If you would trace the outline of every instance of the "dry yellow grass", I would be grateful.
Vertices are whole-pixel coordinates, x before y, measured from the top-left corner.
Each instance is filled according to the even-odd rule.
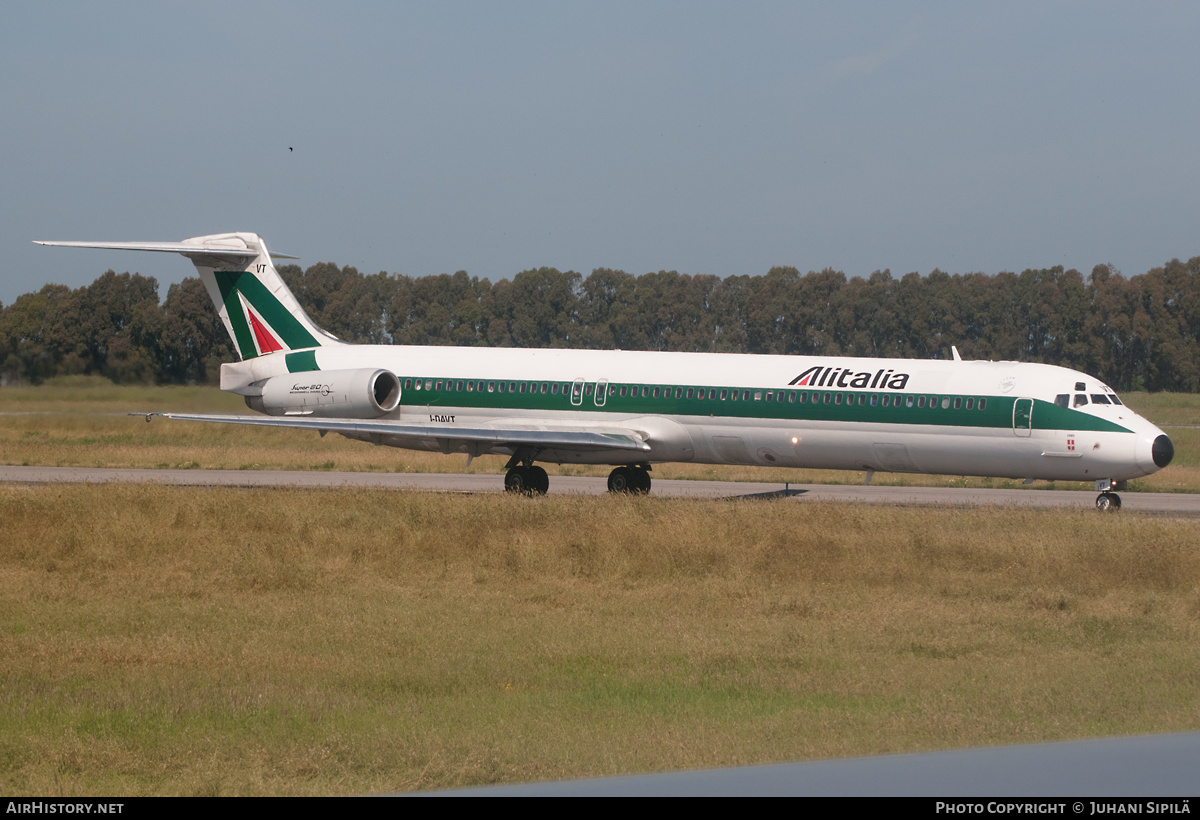
[[[401,493],[110,487],[0,487],[0,788],[28,794],[336,794],[425,788],[1199,728],[1200,522],[1064,511],[899,509],[805,503]]]

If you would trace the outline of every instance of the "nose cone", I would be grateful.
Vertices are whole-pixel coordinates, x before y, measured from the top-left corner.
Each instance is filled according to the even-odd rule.
[[[1146,475],[1154,473],[1170,464],[1174,456],[1174,446],[1170,438],[1159,429],[1151,425],[1147,425],[1137,437],[1136,452],[1136,460],[1138,468]]]
[[[1159,468],[1165,468],[1172,461],[1174,454],[1174,449],[1173,444],[1167,435],[1161,434],[1154,439],[1152,446],[1152,458],[1155,465]]]

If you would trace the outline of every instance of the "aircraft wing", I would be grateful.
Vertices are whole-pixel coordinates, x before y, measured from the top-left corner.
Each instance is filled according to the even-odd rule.
[[[403,446],[402,442],[434,442],[443,450],[448,452],[458,445],[466,444],[479,453],[485,453],[492,447],[531,447],[539,449],[567,449],[575,451],[596,451],[621,450],[642,453],[650,452],[651,446],[635,431],[621,428],[584,428],[528,426],[482,426],[478,427],[429,425],[380,420],[314,418],[302,416],[256,416],[171,413],[134,413],[130,415],[157,416],[178,420],[298,428],[328,432],[368,434],[386,437],[389,444]]]

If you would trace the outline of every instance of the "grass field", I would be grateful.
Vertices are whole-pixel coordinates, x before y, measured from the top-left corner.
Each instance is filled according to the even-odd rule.
[[[331,435],[322,438],[313,432],[156,420],[150,424],[125,413],[151,411],[248,413],[240,398],[209,387],[155,387],[117,386],[97,377],[63,377],[41,387],[0,389],[0,463],[20,465],[208,469],[256,469],[406,472],[503,473],[504,457],[488,456],[475,460],[468,468],[465,455],[450,456],[377,447]],[[1125,397],[1132,408],[1165,428],[1177,447],[1175,459],[1168,469],[1131,483],[1131,491],[1200,492],[1200,396],[1173,394],[1131,394]],[[863,472],[678,464],[655,465],[653,477],[707,480],[736,480],[802,484],[862,484]],[[1020,481],[952,476],[930,476],[878,473],[873,483],[917,486],[1025,487]],[[544,465],[552,475],[607,475],[610,468],[569,465]],[[1091,483],[1037,482],[1032,488],[1093,490]]]
[[[367,491],[196,489],[117,486],[0,487],[0,789],[9,794],[350,794],[897,752],[1200,728],[1200,522],[1080,511],[916,509],[808,503],[563,496],[546,498]]]

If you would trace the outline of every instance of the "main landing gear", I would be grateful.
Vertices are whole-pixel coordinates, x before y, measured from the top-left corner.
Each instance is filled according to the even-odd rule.
[[[548,475],[544,469],[535,465],[526,466],[518,465],[508,470],[504,482],[506,492],[529,495],[545,495],[548,490],[549,482]]]
[[[639,466],[622,466],[613,470],[608,478],[608,488],[610,492],[617,493],[640,494],[649,494],[651,487],[651,480],[647,467]]]
[[[508,463],[504,483],[506,492],[525,495],[546,495],[549,485],[549,479],[545,470],[532,462],[539,452],[523,448],[513,455]],[[610,492],[645,495],[651,491],[650,465],[622,465],[614,469],[608,477],[608,488]]]
[[[1115,482],[1106,479],[1095,481],[1095,487],[1100,493],[1094,503],[1098,511],[1116,511],[1121,509],[1121,500],[1119,495],[1112,490],[1126,490],[1126,482],[1122,480]]]

